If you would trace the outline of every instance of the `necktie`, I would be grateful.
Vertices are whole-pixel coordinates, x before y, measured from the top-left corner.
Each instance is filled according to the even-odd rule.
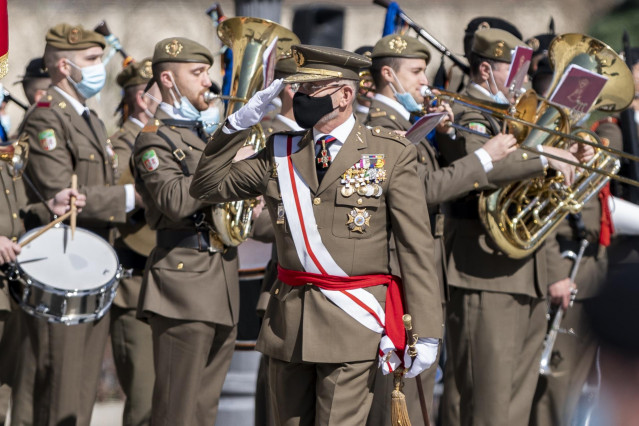
[[[318,181],[320,184],[326,172],[332,161],[332,158],[330,154],[329,148],[332,143],[336,141],[335,137],[329,135],[325,135],[317,140],[317,145],[321,145],[316,155],[316,166]]]
[[[92,124],[89,111],[88,109],[85,109],[82,115],[97,142],[101,143],[100,139],[97,134]]]

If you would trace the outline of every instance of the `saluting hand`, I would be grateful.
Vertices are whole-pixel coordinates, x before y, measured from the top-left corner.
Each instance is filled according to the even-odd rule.
[[[284,86],[283,79],[276,79],[268,87],[256,93],[248,101],[244,106],[234,113],[229,116],[227,120],[230,126],[225,127],[232,132],[247,129],[254,125],[259,124],[262,119],[273,107],[271,101],[278,96]]]
[[[0,266],[6,263],[10,263],[15,261],[17,256],[21,251],[20,245],[12,241],[4,236],[0,236]]]

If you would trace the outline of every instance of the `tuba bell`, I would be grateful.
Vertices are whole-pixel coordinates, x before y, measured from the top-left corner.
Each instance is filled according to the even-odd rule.
[[[482,192],[479,201],[479,215],[488,233],[503,252],[513,258],[523,258],[533,253],[568,214],[578,212],[610,179],[606,173],[614,175],[619,172],[620,162],[617,157],[597,147],[594,157],[586,164],[605,173],[594,173],[584,169],[577,169],[573,184],[569,187],[563,184],[563,176],[558,174],[512,183],[498,190]],[[599,137],[589,130],[591,124],[611,114],[625,109],[632,101],[634,94],[634,84],[631,71],[614,50],[599,40],[580,34],[565,34],[555,38],[549,47],[549,58],[555,72],[549,90],[551,94],[560,82],[564,71],[573,63],[608,78],[599,96],[588,111],[578,113],[542,99],[539,103],[534,122],[547,129],[556,130],[601,144]],[[570,142],[565,139],[538,129],[531,129],[520,144],[533,149],[540,145],[567,148]]]
[[[27,164],[29,148],[28,141],[20,139],[0,146],[0,160],[9,164],[10,166],[9,170],[14,179],[17,179],[21,177]]]
[[[225,117],[233,113],[243,106],[251,96],[261,89],[263,84],[263,71],[262,58],[265,51],[277,36],[277,56],[280,57],[290,52],[291,46],[300,42],[298,37],[291,31],[284,27],[269,20],[250,17],[235,17],[224,20],[218,27],[218,35],[221,41],[231,49],[233,56],[231,83],[231,91],[229,95],[225,113]],[[227,246],[237,246],[249,236],[252,224],[252,209],[258,202],[254,199],[231,202],[217,204],[213,211],[213,222],[220,240]],[[256,153],[265,146],[265,136],[260,124],[251,128],[249,137],[245,141],[244,146],[251,146]]]

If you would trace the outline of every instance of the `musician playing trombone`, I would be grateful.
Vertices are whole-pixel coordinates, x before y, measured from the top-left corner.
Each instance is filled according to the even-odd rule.
[[[446,244],[448,251],[448,281],[450,288],[450,300],[447,311],[447,329],[450,352],[448,362],[453,362],[454,382],[460,394],[459,407],[461,424],[524,425],[528,423],[538,372],[538,366],[546,326],[544,298],[548,284],[558,281],[564,276],[549,276],[546,266],[546,249],[542,248],[522,259],[512,259],[502,252],[488,235],[481,223],[478,211],[478,192],[450,204],[450,219],[446,231]],[[476,31],[470,57],[470,82],[464,93],[468,98],[486,102],[509,104],[512,96],[505,86],[513,50],[524,43],[506,31],[491,28]],[[558,161],[538,155],[517,150],[495,165],[488,175],[488,181],[496,187],[519,180],[542,176],[548,166],[563,173],[567,185],[573,181],[574,168]],[[466,133],[462,153],[475,151],[487,141],[483,135],[494,136],[503,130],[503,124],[494,117],[474,109],[464,107],[454,111],[457,122],[471,130]],[[544,146],[543,151],[577,161],[570,152]],[[445,161],[455,161],[462,154],[441,148]],[[444,407],[445,412],[451,412],[450,407]]]

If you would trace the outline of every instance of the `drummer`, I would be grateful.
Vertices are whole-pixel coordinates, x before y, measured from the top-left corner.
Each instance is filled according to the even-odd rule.
[[[68,185],[74,172],[78,176],[79,191],[87,196],[88,208],[78,216],[78,224],[112,243],[115,233],[115,224],[126,222],[126,213],[135,209],[137,198],[132,184],[116,185],[117,157],[107,136],[104,125],[97,115],[86,106],[86,101],[101,90],[106,80],[106,72],[101,59],[106,42],[103,36],[79,25],[59,24],[47,31],[44,61],[53,82],[47,93],[29,113],[25,120],[21,137],[29,141],[31,165],[26,172],[43,195],[48,197]],[[104,350],[108,335],[110,318],[108,313],[98,321],[69,326],[59,323],[51,323],[32,317],[26,318],[28,332],[34,345],[37,365],[34,393],[34,425],[65,424],[89,425],[94,403]],[[38,199],[34,191],[26,191],[30,201]]]

